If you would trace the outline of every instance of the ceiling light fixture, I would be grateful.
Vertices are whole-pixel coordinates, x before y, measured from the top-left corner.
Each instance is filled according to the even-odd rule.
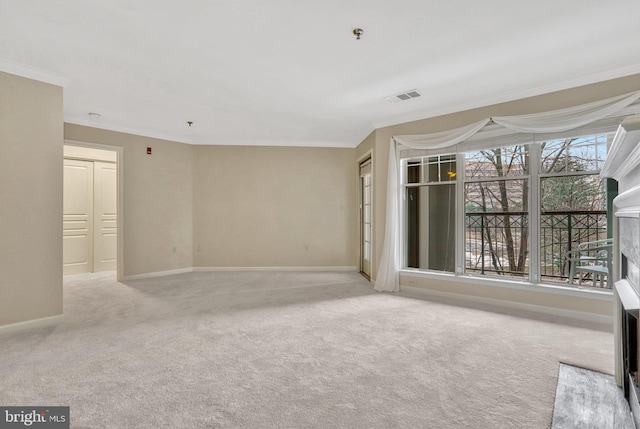
[[[360,28],[356,28],[353,30],[353,34],[356,36],[356,40],[360,40],[362,33],[363,35],[364,30]]]

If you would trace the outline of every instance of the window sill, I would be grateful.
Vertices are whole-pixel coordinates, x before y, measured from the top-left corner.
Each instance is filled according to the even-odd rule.
[[[512,279],[491,278],[469,275],[459,275],[452,273],[430,272],[407,269],[403,269],[399,271],[400,276],[407,278],[435,280],[449,281],[467,284],[491,287],[496,287],[559,295],[579,297],[607,301],[612,301],[614,292],[610,289],[604,289],[582,288],[520,281]],[[404,286],[419,287],[418,285],[404,282]]]

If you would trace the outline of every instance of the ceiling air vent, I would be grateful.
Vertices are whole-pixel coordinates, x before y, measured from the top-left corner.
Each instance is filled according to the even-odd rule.
[[[413,89],[400,94],[395,95],[391,96],[385,97],[385,100],[391,103],[395,103],[400,101],[404,101],[416,98],[421,96],[421,95],[417,90]]]

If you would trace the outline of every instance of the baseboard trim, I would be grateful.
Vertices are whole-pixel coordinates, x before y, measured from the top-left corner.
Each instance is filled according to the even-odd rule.
[[[271,272],[280,271],[292,271],[308,272],[315,271],[328,272],[332,271],[347,272],[357,272],[357,266],[311,266],[297,267],[293,266],[285,267],[275,266],[277,267],[195,267],[164,271],[125,276],[122,281],[136,280],[152,278],[194,272],[229,272],[233,271],[238,272],[248,272],[267,271]]]
[[[58,324],[64,321],[64,314],[42,318],[0,326],[0,335],[6,334],[10,334],[30,329],[41,328],[49,326]]]
[[[335,271],[346,272],[357,271],[357,266],[275,266],[271,267],[194,267],[193,272],[214,272],[235,271],[239,272],[268,271],[272,272],[277,271],[302,271],[306,272],[313,271],[320,271],[324,272]]]
[[[602,315],[591,313],[532,304],[467,295],[409,286],[401,286],[401,293],[406,292],[410,295],[427,298],[432,297],[445,298],[471,304],[482,304],[514,310],[518,310],[575,320],[583,322],[587,322],[599,325],[613,326],[613,316]]]
[[[150,278],[161,277],[178,274],[189,273],[195,270],[192,268],[182,268],[184,269],[179,269],[147,273],[142,274],[127,276],[123,277],[123,281],[145,279]]]

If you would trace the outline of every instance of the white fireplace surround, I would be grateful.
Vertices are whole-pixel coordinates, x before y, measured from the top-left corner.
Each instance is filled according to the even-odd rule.
[[[614,229],[614,254],[613,263],[615,268],[613,272],[614,279],[614,336],[615,370],[616,382],[621,386],[623,382],[623,358],[622,347],[623,336],[622,325],[623,315],[625,311],[637,311],[640,307],[640,300],[636,291],[626,279],[622,278],[620,272],[621,260],[619,228],[619,223],[621,218],[634,218],[636,222],[640,222],[640,185],[632,188],[627,191],[620,194],[614,201],[614,210],[615,214]],[[635,242],[640,244],[640,237],[634,237]]]
[[[637,315],[640,304],[640,300],[636,291],[626,279],[621,277],[621,222],[621,218],[631,218],[635,222],[640,223],[640,177],[638,171],[640,164],[640,114],[625,119],[620,125],[607,155],[607,160],[601,171],[601,176],[617,180],[621,186],[621,193],[613,200],[614,220],[614,269],[613,274],[614,288],[614,333],[615,377],[618,385],[623,386],[625,376],[623,342],[625,341],[623,328],[625,312],[633,312]],[[640,420],[640,406],[634,389],[630,389],[629,402],[637,425]],[[640,244],[640,237],[622,237],[625,241],[625,245],[628,249],[630,244],[637,249]],[[632,229],[637,236],[640,229],[637,224]],[[633,274],[630,278],[637,277]]]
[[[619,126],[608,153],[607,154],[607,159],[601,171],[601,177],[613,178],[618,181],[639,167],[640,161],[640,115],[634,115],[623,120]],[[626,207],[630,204],[636,203],[631,207],[636,207],[640,211],[640,199],[639,201],[640,190],[636,190],[628,195],[622,194],[618,197],[620,205]]]

